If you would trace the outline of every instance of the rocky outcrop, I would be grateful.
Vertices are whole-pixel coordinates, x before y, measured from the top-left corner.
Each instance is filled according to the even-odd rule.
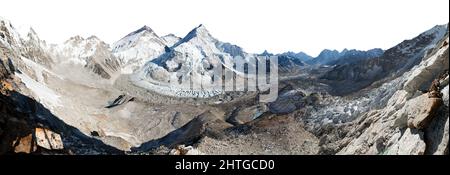
[[[37,145],[46,149],[51,150],[59,150],[64,148],[62,140],[60,135],[48,129],[42,128],[36,128],[34,134],[36,139]]]
[[[130,101],[133,101],[134,99],[135,98],[130,96],[123,94],[121,95],[120,95],[106,106],[106,108],[110,108],[124,104]]]

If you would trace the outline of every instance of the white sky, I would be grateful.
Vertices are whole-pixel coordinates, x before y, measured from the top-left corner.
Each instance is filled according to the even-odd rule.
[[[313,56],[317,55],[324,48],[341,50],[345,48],[366,50],[377,47],[387,49],[406,39],[409,39],[438,24],[446,24],[449,20],[449,0],[296,0],[152,0],[16,0],[3,0],[0,4],[0,16],[10,20],[17,28],[28,25],[34,28],[41,38],[53,43],[60,43],[72,36],[79,35],[86,37],[94,35],[111,44],[118,40],[127,34],[145,25],[149,26],[161,36],[171,32],[183,38],[191,29],[203,23],[213,36],[222,41],[228,42],[241,46],[248,52],[259,53],[266,49],[275,53],[287,51],[303,51]]]

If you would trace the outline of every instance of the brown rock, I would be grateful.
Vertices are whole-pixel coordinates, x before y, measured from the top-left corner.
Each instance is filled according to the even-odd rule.
[[[37,145],[46,149],[51,150],[59,150],[64,148],[63,145],[63,143],[60,135],[50,130],[43,128],[36,128],[35,131],[35,135],[37,143]]]
[[[35,152],[37,148],[36,145],[36,144],[33,139],[31,132],[30,134],[24,137],[20,138],[19,138],[15,141],[13,143],[12,147],[14,147],[14,152],[17,153],[26,153],[28,154],[32,152]]]

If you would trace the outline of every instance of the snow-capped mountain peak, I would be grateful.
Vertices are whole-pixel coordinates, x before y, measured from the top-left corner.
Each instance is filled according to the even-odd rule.
[[[0,42],[4,42],[5,45],[8,45],[12,47],[19,46],[21,46],[21,38],[19,34],[10,22],[10,21],[7,20],[0,17]]]

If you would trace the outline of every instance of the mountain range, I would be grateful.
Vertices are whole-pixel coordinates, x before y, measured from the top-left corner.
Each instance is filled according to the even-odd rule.
[[[341,51],[325,49],[315,58],[301,52],[289,52],[273,54],[268,51],[259,54],[246,52],[239,46],[219,40],[211,35],[204,25],[199,25],[182,37],[171,34],[163,36],[157,35],[148,25],[133,31],[111,45],[94,36],[87,37],[75,36],[60,44],[50,44],[40,38],[32,28],[25,34],[20,34],[8,20],[0,18],[0,154],[17,153],[54,154],[292,154],[448,154],[448,90],[449,86],[448,25],[438,25],[387,50],[375,49],[364,51],[345,49]],[[267,92],[260,91],[237,91],[227,92],[219,88],[211,90],[198,89],[189,91],[172,85],[173,81],[194,80],[198,83],[210,82],[215,78],[211,69],[220,67],[239,75],[244,73],[234,67],[237,56],[251,58],[277,56],[279,65],[278,96],[274,102],[259,102],[259,96]]]

